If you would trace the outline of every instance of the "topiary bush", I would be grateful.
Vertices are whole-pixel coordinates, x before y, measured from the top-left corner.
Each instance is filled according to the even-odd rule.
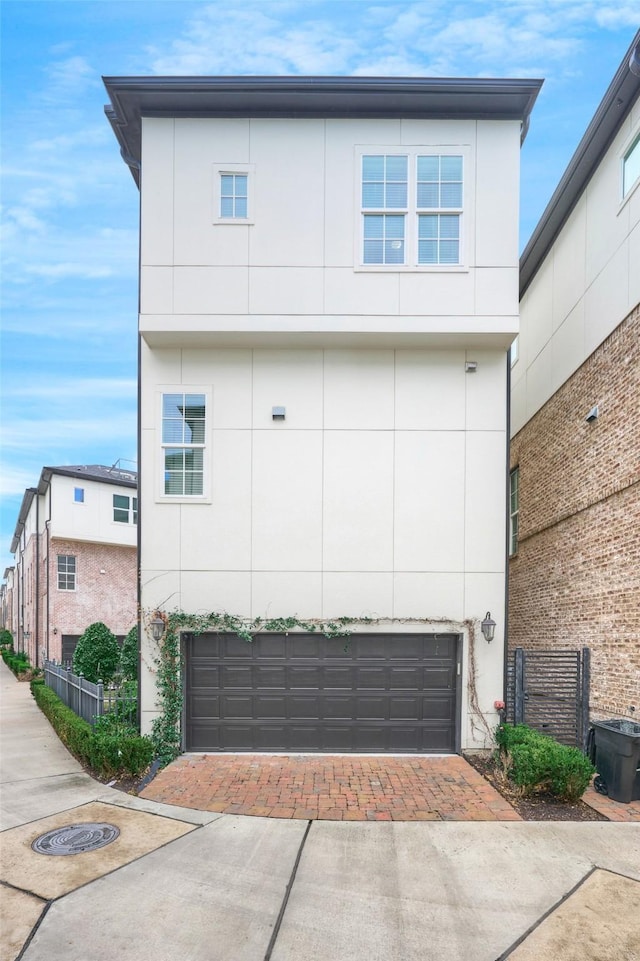
[[[496,732],[496,740],[499,750],[499,759],[508,778],[521,789],[522,794],[547,793],[564,801],[576,801],[582,796],[596,770],[589,760],[579,749],[566,746],[524,725],[504,725],[499,726]]]
[[[6,629],[2,629],[0,632],[0,647],[4,648],[5,647],[13,648],[13,637],[10,631]]]
[[[115,636],[103,622],[97,622],[90,625],[79,638],[73,657],[73,670],[75,674],[81,674],[89,681],[96,683],[101,680],[106,684],[112,680],[119,666],[120,658],[120,650]]]
[[[124,640],[120,653],[120,672],[124,681],[137,681],[138,677],[138,627],[136,625],[129,631]]]

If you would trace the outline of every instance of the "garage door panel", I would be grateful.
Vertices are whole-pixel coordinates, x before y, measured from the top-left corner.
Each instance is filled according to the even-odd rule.
[[[220,715],[220,697],[214,693],[207,695],[194,695],[192,699],[192,715],[194,719],[213,718],[218,718]]]
[[[456,692],[457,637],[424,635],[359,635],[348,638],[327,638],[317,635],[264,635],[257,635],[251,644],[234,636],[203,635],[186,639],[185,653],[187,662],[186,745],[188,750],[252,751],[429,752],[455,750],[457,709]]]
[[[257,719],[273,719],[284,720],[287,716],[287,699],[283,696],[257,696],[253,698],[253,716]]]
[[[279,667],[274,667],[258,666],[254,668],[253,678],[254,680],[254,687],[259,690],[262,689],[285,689],[286,685],[286,677],[287,675],[285,666]]]

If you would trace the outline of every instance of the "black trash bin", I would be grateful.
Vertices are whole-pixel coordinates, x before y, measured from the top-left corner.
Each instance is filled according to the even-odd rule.
[[[606,792],[611,799],[619,802],[628,803],[633,800],[640,799],[640,723],[623,719],[611,719],[611,720],[591,722],[594,730],[595,750],[595,766],[606,788]]]

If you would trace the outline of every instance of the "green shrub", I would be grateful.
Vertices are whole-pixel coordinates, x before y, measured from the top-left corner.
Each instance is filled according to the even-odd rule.
[[[524,795],[545,792],[565,801],[574,801],[582,796],[595,770],[589,759],[579,749],[562,745],[551,738],[523,725],[501,725],[496,732],[496,740],[500,750],[500,757],[504,770],[511,781],[519,787]]]
[[[38,705],[50,722],[63,743],[80,761],[88,765],[101,776],[113,777],[122,776],[139,776],[149,765],[153,756],[153,746],[148,738],[140,736],[134,728],[110,714],[96,720],[96,728],[92,727],[63,703],[57,695],[40,680],[31,682],[31,690]]]
[[[2,629],[0,632],[0,647],[6,647],[13,648],[13,637],[11,632],[6,629]]]
[[[137,681],[138,677],[138,627],[136,625],[129,631],[124,640],[120,654],[120,670],[123,680],[128,681]]]
[[[1,652],[3,660],[14,674],[18,677],[24,674],[34,675],[40,673],[39,669],[36,669],[32,667],[25,652],[15,652],[10,648],[2,648]]]
[[[96,622],[88,627],[80,637],[76,646],[73,657],[73,670],[75,674],[81,674],[89,681],[96,683],[101,679],[105,684],[111,681],[118,668],[120,659],[120,652],[116,637],[103,622]]]

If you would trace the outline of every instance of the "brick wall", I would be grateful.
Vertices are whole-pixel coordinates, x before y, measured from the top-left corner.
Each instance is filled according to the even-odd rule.
[[[126,634],[136,622],[137,613],[137,552],[135,548],[53,539],[50,543],[49,656],[60,661],[62,653],[61,644],[62,634],[81,634],[92,622],[101,621],[115,634]],[[76,556],[76,591],[57,590],[57,558],[59,554]]]
[[[640,307],[635,309],[511,441],[511,467],[519,466],[520,497],[518,553],[510,560],[509,614],[509,650],[519,646],[532,649],[590,647],[592,652],[591,714],[597,718],[616,716],[640,718]],[[599,407],[599,418],[589,425],[585,416],[596,403]]]

